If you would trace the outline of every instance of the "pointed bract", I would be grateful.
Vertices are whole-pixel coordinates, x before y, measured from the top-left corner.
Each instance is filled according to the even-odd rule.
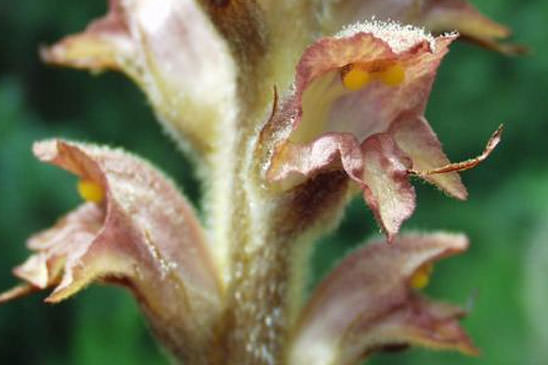
[[[414,169],[424,171],[450,164],[450,162],[442,150],[442,146],[436,135],[429,124],[423,116],[417,117],[403,114],[390,128],[389,133],[397,144],[400,149],[412,159]],[[453,197],[463,200],[467,198],[468,194],[458,174],[454,172],[450,172],[432,175],[424,174],[420,176],[427,181],[435,185],[448,194]]]

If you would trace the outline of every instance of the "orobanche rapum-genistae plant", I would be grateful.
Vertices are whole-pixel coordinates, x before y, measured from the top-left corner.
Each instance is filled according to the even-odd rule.
[[[132,291],[158,340],[172,353],[175,360],[187,364],[357,364],[375,351],[414,344],[475,354],[477,350],[457,322],[466,312],[455,306],[427,299],[419,290],[427,284],[433,262],[468,248],[466,236],[441,232],[398,234],[401,225],[415,210],[415,192],[409,178],[422,178],[452,197],[465,200],[468,195],[457,173],[483,161],[500,141],[500,129],[494,133],[481,156],[461,163],[450,163],[424,114],[435,74],[451,43],[460,36],[505,54],[520,52],[520,47],[498,42],[510,34],[506,28],[489,20],[463,0],[109,0],[107,15],[91,23],[85,30],[41,51],[42,58],[49,63],[99,71],[110,69],[124,72],[143,90],[162,125],[193,160],[203,185],[203,222],[173,183],[150,163],[119,149],[57,139],[36,142],[33,149],[38,159],[70,171],[79,177],[78,189],[85,202],[50,228],[31,237],[27,244],[34,254],[13,272],[25,282],[0,296],[4,301],[46,288],[54,288],[45,301],[59,303],[92,282],[120,284]],[[304,295],[312,242],[336,226],[348,201],[360,193],[386,235],[348,254],[305,300]]]

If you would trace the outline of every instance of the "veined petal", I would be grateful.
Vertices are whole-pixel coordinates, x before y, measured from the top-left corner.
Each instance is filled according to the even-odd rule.
[[[28,242],[28,247],[35,252],[26,262],[14,269],[14,274],[23,280],[41,289],[57,285],[65,272],[64,268],[68,257],[79,259],[87,251],[102,227],[105,217],[104,209],[93,203],[86,203],[81,206],[58,221],[53,227],[30,238]]]
[[[336,170],[342,168],[356,181],[361,181],[361,177],[363,169],[363,158],[358,144],[354,136],[350,134],[345,134],[327,133],[307,145],[288,143],[279,145],[267,174],[268,179],[277,183],[279,182],[279,187],[283,189],[288,189],[303,182],[310,176],[333,169]]]
[[[216,137],[220,132],[221,125],[234,116],[236,101],[236,67],[226,43],[197,2],[170,0],[160,2],[152,0],[110,0],[108,14],[92,23],[82,33],[66,37],[51,47],[42,49],[42,56],[48,62],[56,64],[99,71],[109,69],[122,71],[138,83],[148,96],[165,127],[179,138],[183,137],[192,144],[196,151],[207,151],[215,147]]]
[[[404,115],[400,120],[395,122],[391,127],[389,132],[393,137],[399,148],[411,158],[413,162],[413,168],[418,170],[425,171],[430,170],[436,167],[446,166],[450,163],[442,149],[442,147],[436,135],[424,117],[410,118]],[[466,189],[457,173],[453,171],[447,173],[428,175],[424,174],[420,176],[438,187],[449,195],[462,200],[466,199],[468,194]]]
[[[218,276],[198,220],[189,204],[168,179],[146,162],[119,150],[58,140],[36,143],[33,150],[40,160],[59,166],[77,175],[89,184],[104,191],[101,201],[85,203],[49,229],[32,237],[27,244],[35,253],[22,265],[15,269],[15,274],[36,288],[54,287],[54,291],[45,301],[58,302],[72,295],[93,281],[122,284],[134,293],[160,339],[185,359],[199,359],[203,354],[191,352],[201,348],[190,345],[210,340],[211,330],[208,325],[220,311],[221,290]]]
[[[352,363],[352,358],[362,351],[361,358],[366,357],[377,351],[389,350],[393,348],[404,348],[410,345],[425,347],[434,350],[455,350],[467,355],[478,355],[478,351],[459,324],[459,320],[467,314],[463,309],[443,302],[431,301],[413,292],[409,298],[407,303],[381,319],[378,323],[372,325],[366,321],[357,324],[346,334],[347,342],[344,347],[350,348],[347,361],[341,363]],[[364,351],[364,347],[369,349]]]
[[[390,136],[380,134],[369,137],[362,145],[363,161],[364,167],[362,177],[364,199],[372,210],[377,220],[386,234],[390,243],[398,232],[402,223],[412,215],[415,207],[415,191],[408,178],[408,170],[411,165],[411,160],[399,149]]]
[[[477,353],[468,338],[460,328],[457,321],[465,313],[455,307],[441,303],[430,302],[417,294],[411,287],[412,277],[426,265],[447,256],[464,251],[469,244],[465,236],[439,233],[430,235],[411,234],[398,237],[395,245],[387,245],[383,242],[371,243],[349,255],[323,280],[301,312],[301,317],[293,332],[294,346],[290,352],[290,364],[355,364],[373,351],[396,345],[416,344],[441,349],[455,349],[468,353]]]
[[[408,24],[413,24],[424,27],[433,33],[442,33],[450,31],[457,31],[463,36],[484,46],[504,53],[511,54],[521,53],[525,50],[522,46],[500,43],[501,40],[509,37],[511,33],[508,28],[491,20],[482,14],[466,0],[426,0],[422,1],[416,0],[326,0],[320,2],[322,9],[320,17],[320,21],[326,32],[332,32],[344,25],[372,17],[386,20],[390,19]]]
[[[363,191],[364,199],[372,210],[377,220],[390,241],[399,230],[402,223],[410,217],[415,207],[415,192],[408,180],[408,173],[412,165],[411,160],[398,147],[390,136],[385,134],[379,134],[371,136],[360,146],[355,137],[349,134],[327,133],[310,144],[302,145],[289,143],[281,146],[277,159],[273,160],[273,164],[280,163],[279,167],[274,165],[270,167],[268,178],[274,181],[279,181],[278,188],[286,189],[304,182],[309,176],[313,176],[319,172],[326,172],[330,170],[344,169],[350,178],[358,184]]]

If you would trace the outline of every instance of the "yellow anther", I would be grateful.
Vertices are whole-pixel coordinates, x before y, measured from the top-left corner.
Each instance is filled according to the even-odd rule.
[[[105,192],[102,186],[97,183],[90,180],[80,180],[78,183],[77,188],[80,195],[84,200],[91,202],[98,203],[102,201],[105,196]]]
[[[341,75],[342,77],[342,82],[345,88],[351,91],[356,91],[361,89],[367,85],[370,80],[370,76],[368,72],[362,68],[358,66],[354,65],[350,65],[347,69],[343,70]]]
[[[405,79],[405,71],[404,67],[399,64],[394,64],[378,74],[379,79],[385,84],[389,86],[397,86],[401,84]]]
[[[425,288],[428,284],[433,270],[433,263],[428,263],[421,266],[412,276],[410,280],[410,284],[412,288],[417,289],[421,289]]]

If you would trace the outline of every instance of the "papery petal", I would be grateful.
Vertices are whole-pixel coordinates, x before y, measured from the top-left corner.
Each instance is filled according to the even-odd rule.
[[[293,134],[290,139],[295,142],[309,142],[311,129],[317,134],[323,131],[350,132],[361,142],[374,133],[384,132],[398,115],[404,111],[423,112],[426,104],[437,68],[454,36],[441,37],[436,40],[419,29],[401,26],[394,23],[375,23],[357,24],[340,33],[337,37],[321,39],[305,51],[297,67],[296,82],[296,117],[293,121]],[[364,65],[372,69],[397,64],[405,70],[405,78],[398,86],[388,86],[379,81],[371,81],[368,85],[357,91],[345,90],[340,79],[345,65]]]
[[[402,223],[411,216],[415,206],[415,194],[414,189],[408,180],[408,172],[412,165],[408,157],[399,149],[390,136],[383,134],[374,135],[369,138],[360,146],[355,137],[349,134],[338,134],[328,133],[308,145],[293,144],[289,143],[281,147],[269,170],[268,178],[274,181],[279,181],[278,188],[287,189],[303,182],[308,178],[322,172],[333,170],[344,169],[348,176],[357,183],[363,191],[364,199],[372,210],[383,230],[391,241],[398,231]]]
[[[178,137],[184,136],[193,146],[196,151],[208,151],[214,147],[221,126],[234,117],[236,101],[236,67],[226,43],[197,2],[170,0],[160,2],[153,0],[132,0],[128,1],[110,0],[108,14],[91,23],[84,32],[67,37],[51,47],[42,49],[42,56],[49,63],[94,70],[113,69],[123,71],[139,84],[148,96],[165,127]]]
[[[430,301],[416,294],[411,294],[407,303],[372,325],[367,321],[359,323],[346,334],[346,347],[352,350],[347,351],[348,361],[344,360],[340,363],[352,363],[352,358],[364,351],[361,356],[366,357],[373,352],[400,346],[420,346],[435,350],[455,350],[467,355],[479,355],[478,351],[459,324],[459,320],[467,313],[463,309],[441,302]]]
[[[37,252],[15,271],[16,275],[36,287],[42,288],[54,286],[54,291],[45,301],[58,302],[72,295],[95,280],[125,285],[135,294],[158,336],[181,357],[196,360],[202,356],[193,345],[210,340],[211,330],[207,324],[220,312],[220,289],[219,278],[199,223],[191,207],[170,181],[149,164],[120,150],[55,140],[36,143],[33,150],[40,160],[59,166],[77,175],[84,180],[100,185],[107,195],[101,203],[86,203],[62,219],[53,227],[31,238],[28,247]]]
[[[390,241],[399,230],[402,223],[412,215],[415,207],[415,191],[408,178],[408,170],[411,165],[409,158],[399,149],[390,136],[381,134],[368,138],[362,146],[364,171],[362,175],[364,198]]]
[[[424,171],[430,170],[436,167],[444,166],[450,163],[442,149],[442,147],[436,135],[424,117],[413,118],[404,115],[401,119],[393,124],[389,132],[393,137],[399,148],[407,154],[412,159],[413,169]],[[460,199],[466,199],[468,194],[466,189],[462,182],[457,172],[448,172],[447,173],[430,175],[421,175],[424,179],[440,188],[441,190],[454,197]]]
[[[57,222],[55,226],[30,238],[28,242],[28,247],[37,253],[31,256],[26,262],[14,269],[14,274],[23,280],[41,289],[58,284],[63,274],[67,257],[74,257],[79,259],[88,249],[102,227],[105,217],[104,209],[93,203],[88,203],[81,206]]]
[[[331,169],[335,170],[343,167],[345,171],[357,181],[361,181],[361,176],[363,169],[363,157],[358,143],[354,136],[350,134],[338,134],[328,133],[307,145],[287,143],[279,146],[279,150],[275,152],[275,156],[268,171],[267,178],[275,183],[279,183],[278,187],[284,189],[288,189],[301,183],[309,177]]]
[[[469,340],[457,326],[456,320],[464,314],[450,306],[439,303],[432,303],[419,297],[410,287],[411,276],[424,265],[450,255],[464,251],[469,246],[465,236],[442,233],[428,235],[412,234],[397,237],[395,245],[387,245],[383,242],[371,243],[349,255],[325,278],[312,295],[307,305],[302,309],[300,318],[293,332],[294,345],[290,353],[291,364],[355,364],[366,354],[394,344],[419,344],[431,347],[458,349],[471,353],[475,351]]]
[[[482,14],[466,0],[427,0],[423,1],[413,0],[329,0],[320,2],[323,8],[320,17],[320,22],[326,32],[332,32],[344,25],[372,17],[385,20],[392,20],[424,27],[433,33],[442,33],[450,31],[457,31],[462,35],[486,47],[508,54],[522,53],[525,48],[517,45],[502,44],[498,41],[509,37],[511,33],[508,28],[491,20]]]
[[[302,91],[302,120],[296,120],[297,128],[294,133],[311,128],[313,124],[321,124],[324,118],[326,130],[350,132],[361,142],[373,134],[386,131],[398,116],[405,111],[420,114],[424,112],[436,71],[442,58],[447,52],[447,47],[456,38],[452,36],[440,37],[435,40],[420,30],[393,24],[374,23],[357,25],[340,34],[342,38],[335,41],[338,47],[327,45],[325,51],[337,53],[337,58],[326,64],[324,59],[308,69],[306,67],[310,54],[305,53],[297,70],[297,90]],[[404,70],[405,75],[400,84],[393,86],[386,85],[380,81],[374,80],[358,91],[340,90],[344,87],[340,81],[342,67],[354,64],[368,65],[372,68],[397,65]],[[309,96],[320,82],[331,78],[330,89],[336,89],[341,93],[325,103],[330,107],[324,116],[311,118],[306,114],[323,101]],[[310,82],[305,78],[307,73],[311,74]],[[307,52],[313,52],[312,46]],[[357,58],[353,53],[360,54]],[[371,42],[366,40],[371,37]]]

